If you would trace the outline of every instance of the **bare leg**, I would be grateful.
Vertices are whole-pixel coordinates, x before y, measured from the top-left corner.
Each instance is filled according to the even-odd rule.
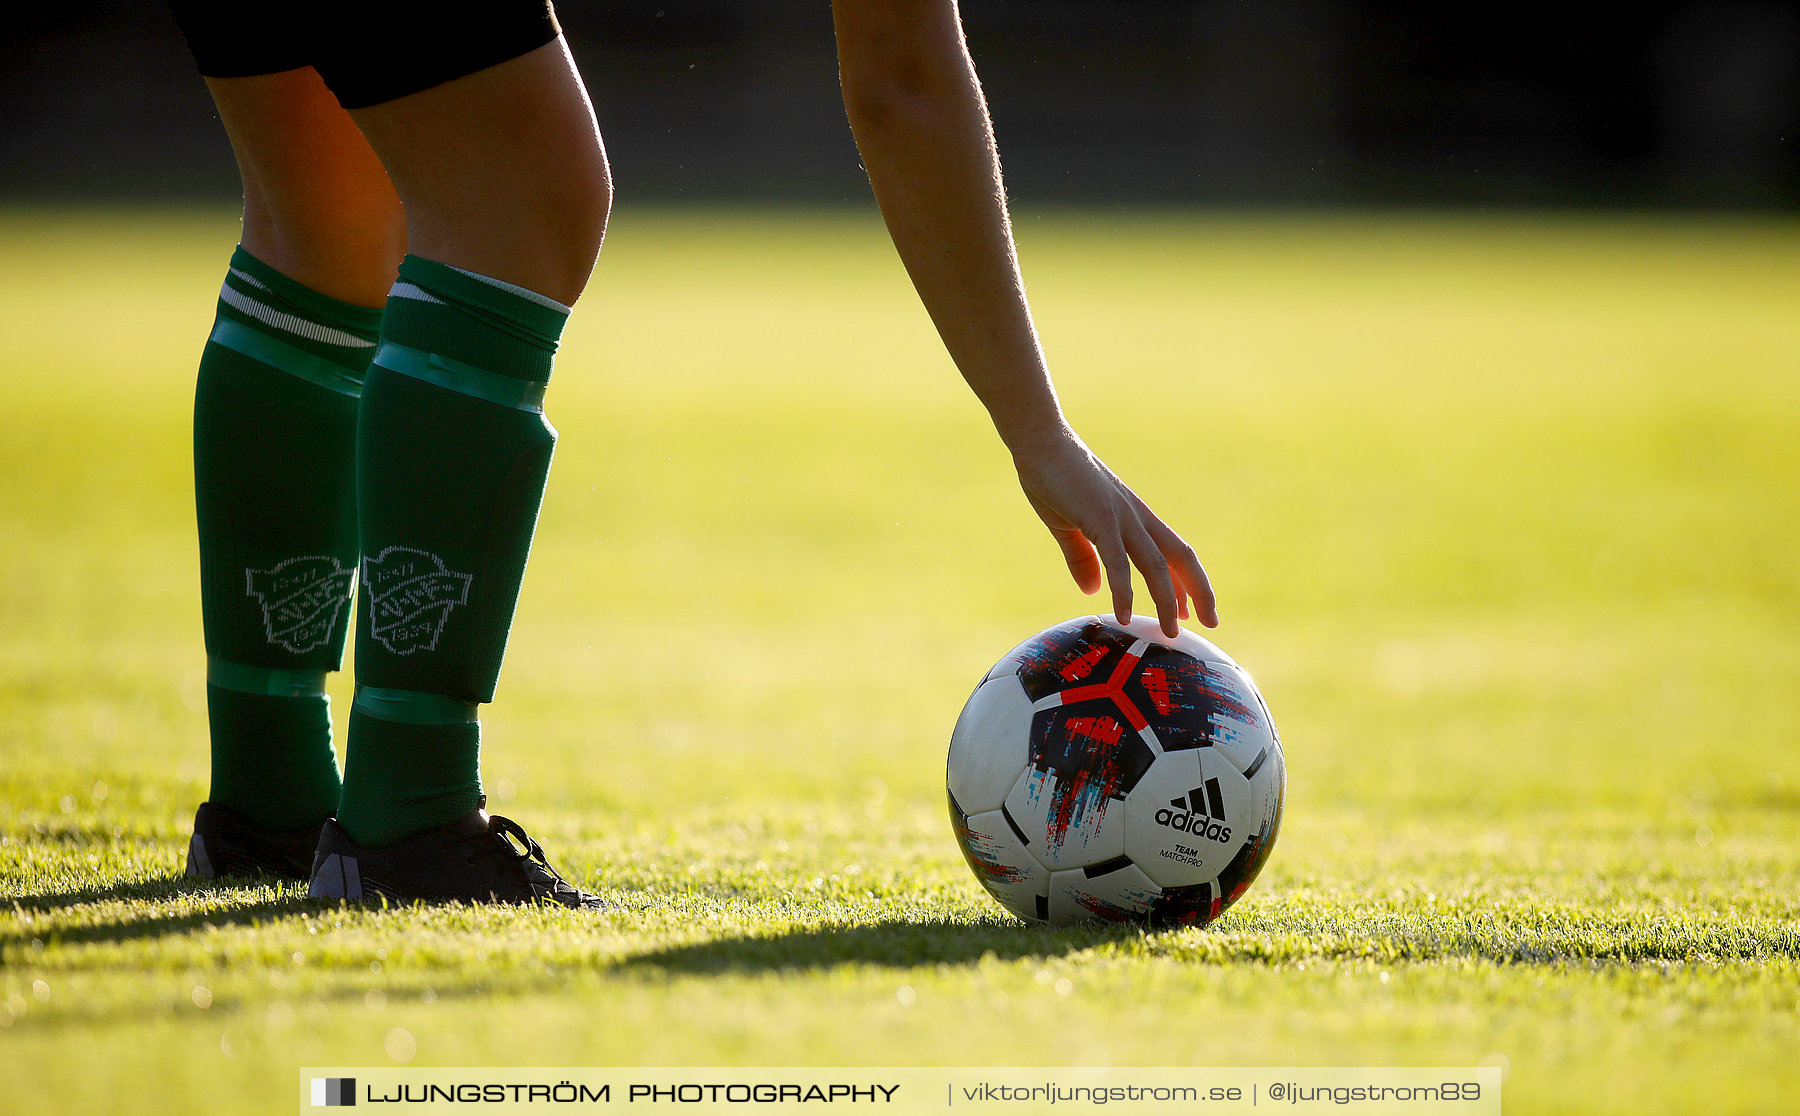
[[[243,246],[247,251],[284,274],[328,296],[360,306],[381,307],[406,247],[405,219],[397,193],[371,147],[313,69],[307,68],[272,75],[207,80],[239,164],[245,195]]]
[[[245,191],[244,247],[273,267],[322,293],[359,305],[381,306],[404,251],[498,278],[571,305],[583,289],[598,253],[611,203],[610,174],[591,106],[564,43],[560,39],[521,57],[393,101],[347,114],[311,68],[264,76],[207,80],[240,165]]]
[[[409,250],[416,255],[519,285],[568,305],[578,298],[597,258],[610,208],[611,178],[592,108],[565,44],[559,39],[530,53],[463,78],[352,114],[390,174],[405,207]]]

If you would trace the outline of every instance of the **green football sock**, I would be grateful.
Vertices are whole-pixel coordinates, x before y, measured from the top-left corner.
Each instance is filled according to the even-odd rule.
[[[350,720],[345,780],[337,819],[352,839],[363,845],[386,846],[475,810],[480,800],[478,705],[492,700],[548,473],[556,433],[543,416],[542,398],[568,308],[536,293],[409,255],[402,264],[382,320],[382,338],[362,396],[356,446],[362,555],[356,662],[358,689]]]
[[[324,676],[341,665],[358,540],[354,494],[354,441],[360,385],[378,333],[380,311],[339,302],[286,277],[240,248],[234,253],[199,370],[194,421],[195,478],[212,757],[210,800],[274,830],[294,830],[316,823],[334,812],[340,789]]]

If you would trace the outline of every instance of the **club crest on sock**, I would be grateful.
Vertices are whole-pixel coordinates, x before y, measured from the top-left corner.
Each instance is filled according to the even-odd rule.
[[[392,545],[373,557],[364,556],[361,575],[370,597],[370,627],[372,637],[395,655],[409,655],[419,650],[434,650],[453,608],[466,603],[472,575],[449,570],[440,557],[421,550]]]
[[[299,655],[327,644],[350,597],[354,570],[343,566],[336,558],[325,556],[304,556],[284,560],[268,570],[246,569],[246,594],[257,599],[262,609],[265,634],[269,643]]]

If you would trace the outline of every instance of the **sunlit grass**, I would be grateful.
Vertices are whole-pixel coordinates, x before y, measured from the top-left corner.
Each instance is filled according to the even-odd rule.
[[[0,379],[0,833],[0,1072],[22,1110],[262,1111],[289,1104],[296,1065],[389,1064],[389,1032],[407,1030],[422,1064],[1506,1064],[1509,1112],[1776,1112],[1800,1089],[1800,639],[1800,224],[1775,219],[1027,214],[1019,222],[1023,258],[1068,408],[1090,442],[1202,551],[1221,593],[1221,643],[1255,673],[1284,732],[1292,784],[1282,843],[1254,892],[1213,929],[1161,934],[1016,927],[969,879],[940,814],[942,754],[957,708],[988,663],[1028,632],[1086,609],[1012,483],[1004,454],[938,348],[877,223],[865,215],[625,210],[567,338],[548,406],[564,437],[485,752],[489,794],[616,908],[595,918],[510,910],[339,911],[266,886],[192,887],[173,878],[206,765],[186,435],[191,376],[234,225],[226,214],[16,213],[0,219],[0,298],[10,326]]]

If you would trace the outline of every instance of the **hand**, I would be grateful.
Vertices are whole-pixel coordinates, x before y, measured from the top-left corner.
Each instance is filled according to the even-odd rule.
[[[1172,638],[1178,634],[1178,620],[1190,617],[1189,598],[1201,623],[1210,628],[1219,624],[1214,595],[1207,576],[1192,547],[1169,527],[1066,426],[1057,436],[1013,454],[1023,492],[1061,548],[1073,579],[1085,594],[1096,594],[1104,581],[1111,586],[1115,617],[1124,624],[1132,617],[1131,565],[1135,564],[1144,576],[1164,634]]]

